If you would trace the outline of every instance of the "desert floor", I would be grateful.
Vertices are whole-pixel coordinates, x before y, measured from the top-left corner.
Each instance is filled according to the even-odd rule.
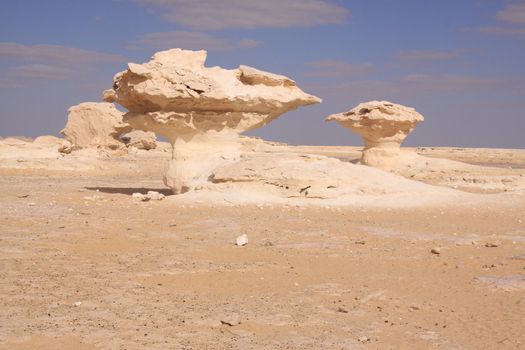
[[[208,205],[204,203],[182,204],[170,197],[162,201],[136,202],[130,194],[154,189],[168,194],[156,165],[147,171],[132,170],[109,174],[91,175],[0,169],[0,349],[483,349],[525,349],[525,198],[522,194],[477,194],[467,201],[412,207],[351,206],[339,207],[289,205]],[[482,158],[483,152],[463,151],[461,160],[487,164],[492,160]],[[241,247],[234,245],[236,236],[248,234],[249,244]],[[441,149],[435,156],[447,155]]]

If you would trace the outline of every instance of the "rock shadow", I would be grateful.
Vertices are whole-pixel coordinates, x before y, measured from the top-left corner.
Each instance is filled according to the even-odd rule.
[[[160,193],[166,196],[172,195],[173,193],[171,189],[165,188],[146,188],[140,187],[142,188],[136,187],[133,188],[127,187],[84,187],[86,190],[104,192],[102,193],[119,194],[131,195],[134,193],[138,193],[145,194],[149,191],[155,191]]]

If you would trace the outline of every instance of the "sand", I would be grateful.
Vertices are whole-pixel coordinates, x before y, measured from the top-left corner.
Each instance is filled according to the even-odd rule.
[[[61,170],[0,167],[0,349],[404,349],[517,349],[525,347],[525,193],[520,189],[487,194],[458,191],[465,194],[460,201],[420,203],[416,205],[379,205],[375,200],[352,205],[260,204],[211,204],[168,197],[161,201],[140,202],[132,199],[131,193],[153,190],[169,195],[159,176],[170,155],[160,152],[105,160],[101,168],[78,171],[67,167]],[[425,155],[455,159],[485,164],[496,163],[487,151],[427,149]],[[523,151],[499,151],[507,155],[496,176],[520,176]],[[348,149],[305,147],[318,154],[339,154],[341,159],[356,160]],[[235,245],[236,236],[247,233],[250,243],[241,247]],[[110,171],[108,164],[119,164],[118,171]]]

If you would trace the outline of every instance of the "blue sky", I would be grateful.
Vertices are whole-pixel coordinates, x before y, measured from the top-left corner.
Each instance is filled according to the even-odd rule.
[[[323,98],[323,103],[293,111],[251,134],[295,144],[360,145],[362,140],[336,124],[323,122],[327,115],[348,110],[361,102],[376,99],[384,99],[414,107],[426,118],[406,141],[405,145],[525,148],[525,0],[519,0],[154,0],[19,0],[2,2],[0,14],[0,136],[57,134],[65,124],[68,107],[86,101],[99,101],[102,90],[111,87],[113,75],[124,69],[127,62],[145,62],[156,51],[176,47],[208,50],[207,66],[219,65],[231,69],[243,64],[292,77],[303,90]]]

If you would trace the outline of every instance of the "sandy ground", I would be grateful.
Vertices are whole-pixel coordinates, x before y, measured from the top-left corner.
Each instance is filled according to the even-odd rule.
[[[168,194],[155,163],[148,171],[130,165],[127,171],[100,176],[0,169],[0,349],[435,349],[525,349],[525,195],[521,192],[473,195],[463,202],[409,207],[346,206],[340,207],[273,205],[224,205],[182,204],[170,196],[162,201],[136,202],[130,194],[154,189]],[[463,160],[491,163],[474,150],[462,153]],[[247,233],[250,242],[244,247],[234,246],[236,236]]]

